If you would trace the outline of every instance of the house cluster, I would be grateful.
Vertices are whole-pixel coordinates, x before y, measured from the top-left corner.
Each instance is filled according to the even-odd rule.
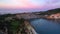
[[[31,13],[23,13],[21,14],[16,14],[16,17],[20,19],[20,18],[29,19],[35,18],[39,18],[40,17],[36,15]]]
[[[53,14],[47,17],[49,19],[60,19],[60,13],[56,13],[58,14]]]

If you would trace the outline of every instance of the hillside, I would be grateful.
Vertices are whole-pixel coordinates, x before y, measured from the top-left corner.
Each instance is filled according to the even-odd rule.
[[[30,24],[28,20],[24,19],[24,15],[25,16],[29,14],[24,14],[26,15],[22,14],[23,15],[19,14],[4,14],[6,15],[0,15],[0,33],[4,32],[2,33],[5,34],[26,34],[31,33],[35,34],[35,30],[34,29]],[[19,17],[21,17],[22,15],[23,18],[19,19]],[[17,15],[19,16],[17,17],[16,15]]]
[[[60,8],[56,8],[58,9],[54,9],[43,12],[38,15],[49,15],[57,13],[60,13]]]

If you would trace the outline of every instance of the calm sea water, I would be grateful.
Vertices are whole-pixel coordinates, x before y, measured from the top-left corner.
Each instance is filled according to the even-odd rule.
[[[33,26],[38,34],[60,34],[60,20],[53,20],[41,19],[34,19],[36,20],[32,20],[30,21],[32,26]]]

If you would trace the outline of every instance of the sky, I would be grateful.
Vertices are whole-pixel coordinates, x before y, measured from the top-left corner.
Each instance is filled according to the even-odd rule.
[[[37,10],[35,11],[47,10],[51,9],[60,8],[60,0],[0,0],[0,10],[1,8],[8,9],[19,9],[25,11],[27,10],[27,12],[32,10],[33,11]]]

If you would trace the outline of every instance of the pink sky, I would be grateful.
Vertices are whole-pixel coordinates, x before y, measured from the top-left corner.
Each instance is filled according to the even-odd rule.
[[[32,10],[35,11],[35,10],[39,11],[37,10],[47,10],[56,8],[60,8],[60,0],[0,0],[0,8],[11,9],[15,9],[26,10],[30,10],[28,11]]]
[[[50,7],[50,6],[53,6],[53,5],[57,7],[60,6],[59,4],[60,4],[60,0],[0,0],[0,7],[5,7],[5,8],[43,8],[49,6]],[[57,6],[58,5],[58,6]],[[55,7],[54,7],[55,8]]]
[[[36,2],[36,0],[35,0],[35,2],[34,2],[34,0],[33,1],[30,1],[30,0],[10,0],[9,2],[8,0],[5,1],[4,0],[0,1],[0,7],[4,7],[4,8],[38,8],[39,7],[41,8],[43,5],[41,4],[38,1]],[[37,4],[34,3],[36,2]],[[4,1],[4,2],[3,1]],[[43,2],[42,2],[43,3]],[[40,5],[39,4],[40,4]]]

